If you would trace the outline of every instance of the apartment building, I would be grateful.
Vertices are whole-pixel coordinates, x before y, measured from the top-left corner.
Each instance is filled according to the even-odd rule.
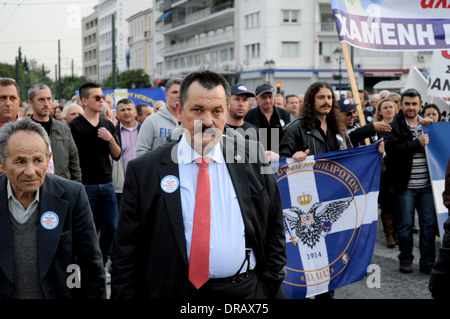
[[[275,85],[278,81],[285,94],[302,94],[313,81],[327,81],[337,89],[351,89],[343,55],[339,53],[340,45],[330,3],[325,0],[303,1],[280,0],[276,1],[259,0],[155,0],[154,7],[161,11],[161,15],[157,19],[157,32],[163,35],[162,47],[155,54],[161,56],[162,77],[181,76],[195,69],[207,69],[219,72],[226,76],[232,84],[238,81],[253,90],[261,82],[268,81]],[[404,78],[412,65],[422,68],[429,64],[432,55],[428,52],[398,52],[361,50],[349,46],[357,86],[372,91],[375,84],[384,80],[391,80]]]
[[[147,0],[101,0],[98,6],[98,19],[99,29],[98,33],[99,49],[99,81],[102,81],[112,74],[113,62],[113,53],[115,53],[115,63],[118,72],[124,71],[128,69],[128,58],[129,47],[128,43],[129,31],[129,25],[126,20],[133,15],[140,11],[148,9],[153,3]],[[113,49],[113,32],[115,36],[114,40],[115,46]],[[115,28],[114,33],[112,27],[114,18],[114,24]]]
[[[152,9],[146,9],[148,10],[141,11],[133,15],[127,19],[129,26],[128,46],[129,58],[128,65],[130,69],[142,69],[149,75],[153,73],[153,68],[149,67],[153,64],[152,41],[152,31],[153,27],[152,23],[153,19],[152,14]]]
[[[117,13],[116,31],[117,63],[119,72],[129,68],[143,68],[149,75],[151,82],[176,76],[183,76],[195,70],[206,69],[221,73],[232,85],[240,81],[253,91],[260,82],[268,81],[275,85],[278,81],[284,94],[302,94],[313,81],[327,81],[337,89],[350,90],[350,85],[346,65],[342,54],[330,2],[326,0],[296,1],[288,0],[156,0],[149,1],[103,0],[99,5],[98,18],[99,64],[98,69],[100,82],[111,73],[111,15]],[[403,80],[412,65],[420,69],[430,66],[431,52],[369,51],[348,46],[357,86],[373,93],[375,84],[385,80]],[[140,5],[140,9],[130,9],[130,3]]]
[[[98,37],[98,6],[94,6],[94,12],[87,16],[82,19],[82,49],[83,53],[82,56],[83,74],[88,80],[99,82],[98,68],[99,64]]]

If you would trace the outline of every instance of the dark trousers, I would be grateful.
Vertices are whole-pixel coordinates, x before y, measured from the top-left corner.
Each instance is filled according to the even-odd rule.
[[[216,279],[211,279],[206,282],[204,286],[197,290],[194,286],[191,285],[190,296],[192,300],[244,299],[264,299],[269,298],[268,292],[265,288],[263,283],[254,271],[249,271],[247,277],[245,272],[238,276]],[[281,299],[284,298],[284,293],[281,287],[275,298]]]
[[[84,185],[88,196],[96,227],[99,237],[99,244],[103,257],[104,265],[108,259],[108,254],[114,242],[118,220],[118,213],[116,193],[112,183],[103,184]]]

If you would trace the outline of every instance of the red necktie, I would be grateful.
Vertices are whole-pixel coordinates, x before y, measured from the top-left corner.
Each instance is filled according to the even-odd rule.
[[[198,175],[196,197],[193,228],[191,243],[190,261],[188,278],[193,285],[198,289],[209,279],[209,262],[210,240],[210,185],[209,176],[207,168],[211,159],[207,157],[195,159],[200,167]]]

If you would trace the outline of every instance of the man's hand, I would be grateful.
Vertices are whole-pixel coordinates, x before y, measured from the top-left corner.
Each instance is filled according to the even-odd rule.
[[[99,129],[98,130],[98,137],[107,142],[111,142],[111,141],[113,137],[112,135],[106,128],[102,127]]]
[[[279,160],[279,154],[276,153],[271,151],[266,151],[266,154],[269,160],[269,162],[278,162]]]
[[[421,125],[426,126],[428,126],[434,121],[430,118],[423,118],[419,121]]]
[[[378,151],[380,154],[384,154],[385,150],[385,145],[384,140],[385,139],[381,138],[378,146]]]
[[[374,127],[376,132],[391,132],[392,126],[384,122],[374,122]]]
[[[423,134],[418,137],[418,139],[423,147],[425,147],[429,142],[429,135],[427,134]]]
[[[306,152],[300,151],[299,151],[293,154],[292,158],[296,161],[301,161],[305,160],[308,155],[310,151],[308,148],[307,150],[304,151]]]

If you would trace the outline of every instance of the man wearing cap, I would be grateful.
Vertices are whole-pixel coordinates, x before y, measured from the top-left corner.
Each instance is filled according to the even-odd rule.
[[[266,146],[266,149],[279,153],[279,144],[284,134],[283,130],[286,124],[290,123],[290,113],[284,109],[274,106],[274,87],[269,83],[263,83],[258,85],[255,92],[257,106],[248,112],[244,119],[248,122],[258,127],[262,143]],[[261,130],[263,128],[266,130]]]
[[[227,125],[228,127],[236,130],[247,139],[255,140],[259,140],[259,133],[257,127],[245,121],[244,118],[248,111],[250,107],[249,102],[250,97],[254,97],[255,95],[247,90],[245,86],[241,84],[238,84],[231,87],[231,94],[229,111],[227,115]]]
[[[380,121],[369,123],[361,127],[359,123],[355,121],[357,114],[356,110],[357,104],[352,104],[348,99],[344,98],[338,101],[338,105],[341,112],[341,117],[342,121],[345,125],[347,132],[354,147],[358,146],[365,145],[364,141],[367,137],[373,144],[377,139],[376,134],[380,132],[391,132],[391,126],[384,122]]]

